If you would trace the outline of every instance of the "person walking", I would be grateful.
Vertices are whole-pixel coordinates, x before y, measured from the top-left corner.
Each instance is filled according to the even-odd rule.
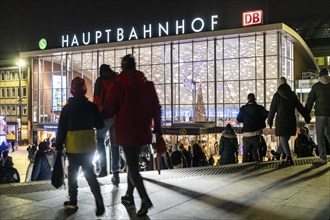
[[[147,80],[141,71],[136,70],[136,65],[135,58],[130,54],[123,56],[121,63],[122,72],[116,78],[111,87],[106,100],[107,104],[103,110],[111,117],[115,116],[115,144],[122,146],[125,155],[128,170],[127,175],[127,187],[126,194],[120,199],[124,205],[134,205],[133,191],[135,186],[142,201],[141,206],[136,216],[145,216],[153,205],[147,193],[141,176],[139,172],[139,154],[143,146],[147,145],[152,143],[152,132],[161,134],[161,108],[154,84],[153,82]]]
[[[311,90],[308,96],[307,101],[305,107],[309,115],[315,103],[315,113],[316,133],[318,150],[319,154],[319,158],[315,162],[316,164],[320,164],[322,165],[327,163],[326,151],[325,140],[325,136],[329,142],[330,140],[330,101],[329,97],[330,93],[330,79],[328,71],[325,67],[319,71],[319,81],[313,85]]]
[[[53,167],[54,167],[55,158],[55,154],[54,150],[50,148],[48,142],[44,141],[39,144],[39,150],[36,152],[35,157],[33,164],[33,167],[31,177],[31,181],[47,180],[51,180]]]
[[[268,111],[261,105],[257,104],[255,96],[253,93],[249,93],[247,97],[248,101],[247,104],[241,107],[238,114],[236,119],[239,123],[243,123],[243,129],[242,127],[243,137],[243,158],[242,162],[248,162],[250,157],[249,154],[252,154],[253,161],[259,161],[258,149],[261,143],[261,135],[263,132],[263,130],[266,126],[265,121],[268,115]]]
[[[107,105],[106,95],[110,88],[113,81],[117,75],[117,73],[111,70],[110,66],[103,63],[100,67],[100,75],[97,79],[95,83],[95,87],[94,92],[93,101],[98,107],[103,117],[105,126],[101,129],[97,131],[97,146],[99,157],[101,170],[98,177],[102,177],[107,176],[107,163],[105,145],[105,139],[107,132],[109,132],[110,140],[110,155],[109,160],[111,164],[111,168],[113,175],[111,179],[112,183],[116,186],[120,183],[120,179],[119,174],[121,163],[120,151],[119,146],[114,143],[115,127],[115,121],[114,117],[109,116],[108,112],[103,111],[105,105]]]
[[[297,127],[296,122],[295,108],[302,115],[308,124],[310,120],[310,117],[307,112],[298,99],[297,95],[292,91],[290,86],[286,82],[286,80],[283,76],[282,80],[282,84],[278,87],[277,91],[273,96],[271,103],[268,119],[268,124],[270,128],[272,128],[275,115],[277,112],[275,123],[275,135],[279,137],[280,145],[287,158],[283,161],[283,165],[289,166],[294,165],[291,154],[290,148],[288,142],[291,136],[295,136]]]
[[[229,122],[226,126],[225,131],[222,132],[222,135],[220,139],[220,146],[219,150],[220,160],[219,164],[221,165],[238,163],[238,141],[236,133],[233,129],[230,123]]]
[[[79,167],[82,167],[84,174],[94,196],[96,205],[96,215],[99,216],[103,214],[105,210],[103,200],[101,193],[100,186],[95,175],[92,161],[96,148],[94,128],[99,129],[104,127],[103,119],[98,109],[97,105],[89,101],[85,95],[87,91],[85,80],[80,77],[75,77],[71,82],[71,88],[70,90],[73,97],[69,98],[67,103],[63,108],[60,115],[57,134],[56,142],[55,146],[59,157],[65,144],[67,158],[69,163],[68,168],[68,183],[69,201],[64,202],[65,209],[78,210],[77,202],[78,190],[77,176],[79,171]]]

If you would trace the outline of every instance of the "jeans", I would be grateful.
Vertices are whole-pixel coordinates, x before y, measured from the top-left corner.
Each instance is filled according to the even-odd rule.
[[[326,154],[326,149],[325,142],[324,138],[326,137],[329,142],[330,140],[330,117],[324,116],[316,116],[316,128],[317,144],[320,158],[325,160],[327,159]]]
[[[126,157],[126,161],[128,169],[127,174],[127,190],[126,194],[129,195],[133,195],[134,188],[136,187],[139,194],[143,202],[149,199],[146,190],[144,186],[142,177],[139,172],[140,168],[139,163],[139,155],[141,151],[143,146],[133,146],[127,147],[123,146],[123,149]]]
[[[243,163],[245,162],[249,162],[249,153],[253,154],[252,155],[253,161],[259,161],[258,148],[259,150],[260,142],[260,135],[256,135],[258,136],[247,137],[243,137]]]
[[[282,147],[284,154],[285,152],[286,158],[291,157],[291,153],[288,141],[289,141],[290,137],[291,136],[279,136],[280,146]]]
[[[109,159],[110,157],[111,165],[110,170],[112,170],[112,172],[118,172],[120,169],[120,153],[119,146],[114,144],[114,140],[115,120],[111,118],[104,121],[105,125],[106,126],[99,130],[97,130],[97,143],[98,151],[100,162],[101,169],[107,168],[107,163],[105,145],[105,139],[107,132],[109,132],[110,138],[110,146],[111,144]]]
[[[77,202],[78,186],[78,182],[77,178],[79,170],[80,165],[81,166],[85,177],[95,198],[102,198],[100,188],[100,186],[96,178],[96,176],[94,172],[94,168],[92,162],[94,153],[85,153],[83,154],[67,154],[68,162],[69,162],[68,169],[68,189],[70,200],[70,201],[75,203]]]

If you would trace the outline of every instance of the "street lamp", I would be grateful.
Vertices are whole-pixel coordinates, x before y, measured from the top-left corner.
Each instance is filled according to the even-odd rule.
[[[21,77],[21,68],[25,66],[25,61],[21,59],[20,58],[17,62],[17,65],[19,69],[18,77],[19,81],[18,96],[19,115],[19,117],[17,119],[17,141],[20,141],[21,139],[21,129],[22,111],[22,94]]]

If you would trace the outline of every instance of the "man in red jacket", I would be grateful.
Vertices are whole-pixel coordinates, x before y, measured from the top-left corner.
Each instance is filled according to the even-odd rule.
[[[161,133],[161,108],[157,94],[153,82],[147,81],[143,73],[136,69],[136,63],[134,57],[130,54],[123,57],[121,64],[122,72],[116,78],[107,96],[107,101],[108,105],[105,106],[104,111],[111,116],[116,115],[115,120],[115,144],[122,146],[127,159],[128,173],[128,185],[126,193],[121,199],[124,205],[134,205],[133,191],[136,186],[142,201],[141,209],[137,213],[138,216],[145,216],[150,208],[153,206],[145,189],[142,178],[139,172],[139,153],[144,145],[151,144],[152,140],[152,124],[154,133]]]

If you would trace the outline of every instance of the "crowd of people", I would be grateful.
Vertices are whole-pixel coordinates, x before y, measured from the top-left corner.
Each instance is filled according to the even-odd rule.
[[[136,188],[141,199],[141,208],[136,212],[137,216],[145,216],[153,206],[140,174],[141,168],[141,163],[147,163],[153,156],[146,146],[151,146],[153,134],[162,135],[161,126],[161,107],[155,87],[152,81],[147,80],[144,74],[136,69],[135,58],[129,54],[122,58],[120,75],[113,71],[109,65],[104,64],[100,65],[100,75],[95,83],[93,101],[89,101],[86,96],[87,88],[85,80],[79,76],[72,79],[70,91],[72,96],[62,110],[59,120],[56,140],[47,139],[36,145],[29,146],[27,150],[30,163],[27,172],[26,181],[51,180],[55,159],[65,154],[68,161],[67,171],[69,200],[63,203],[65,209],[78,210],[78,186],[77,175],[81,167],[95,199],[97,217],[104,214],[105,208],[100,185],[97,179],[105,177],[110,173],[112,174],[111,182],[117,187],[120,182],[120,171],[124,166],[127,173],[127,186],[126,193],[121,198],[121,202],[126,206],[135,205],[133,193]],[[282,155],[284,165],[288,166],[293,165],[293,156],[290,149],[289,142],[290,137],[296,135],[296,109],[304,117],[306,124],[310,122],[312,108],[315,104],[317,146],[313,141],[306,126],[301,128],[295,141],[294,152],[298,157],[313,156],[315,151],[319,156],[315,163],[321,165],[327,163],[327,144],[330,137],[330,104],[327,97],[330,92],[330,81],[327,69],[322,69],[319,75],[321,80],[313,86],[305,107],[301,103],[286,81],[285,77],[280,77],[279,86],[272,99],[269,112],[261,105],[257,104],[255,94],[251,93],[247,95],[247,103],[240,108],[236,119],[238,123],[242,123],[243,149],[242,162],[262,161],[266,154],[267,148],[263,135],[263,130],[266,126],[266,121],[271,129],[275,116],[275,135],[279,137],[279,147],[272,153],[275,159],[280,160]],[[161,160],[161,169],[174,169],[206,166],[234,164],[239,162],[239,153],[238,134],[229,122],[221,134],[221,138],[214,145],[208,155],[200,142],[193,142],[188,147],[180,142],[173,144],[168,144],[166,153]],[[12,174],[6,181],[20,182],[19,174],[13,167],[13,162],[7,151],[2,151],[0,165],[1,171],[9,169]],[[99,173],[94,170],[93,159],[96,149],[99,156]],[[109,134],[110,154],[106,155],[106,134]],[[213,157],[217,154],[221,157],[217,162]],[[110,164],[106,163],[108,155]],[[124,160],[120,152],[124,152]],[[6,179],[1,174],[1,180]]]

